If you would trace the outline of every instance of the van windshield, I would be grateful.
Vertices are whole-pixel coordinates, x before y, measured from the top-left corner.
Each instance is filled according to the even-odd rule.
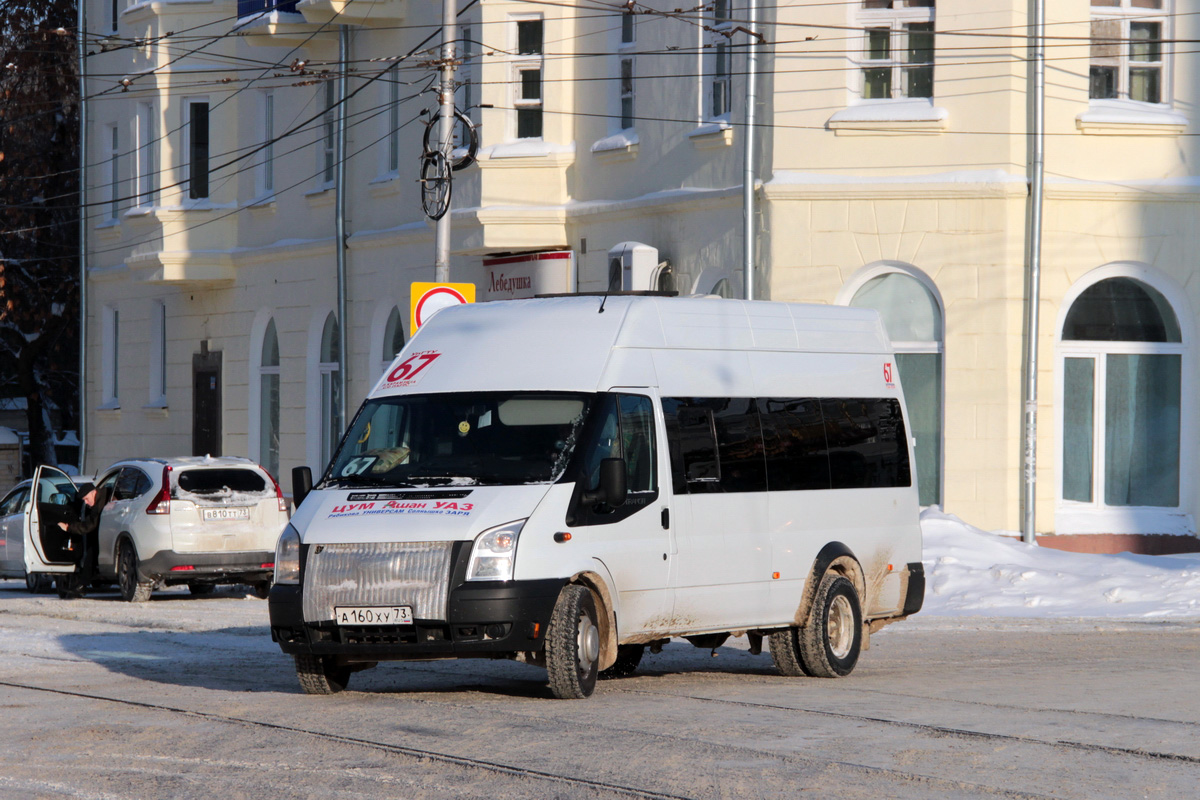
[[[551,483],[558,479],[566,467],[592,401],[592,395],[574,393],[482,392],[399,396],[367,400],[343,440],[322,483],[326,487],[362,486],[421,487],[455,485],[513,485]]]

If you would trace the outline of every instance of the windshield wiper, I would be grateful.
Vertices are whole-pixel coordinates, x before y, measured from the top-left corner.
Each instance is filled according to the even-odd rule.
[[[321,488],[341,488],[349,486],[370,486],[396,488],[414,488],[413,484],[380,476],[371,476],[360,474],[332,477]]]

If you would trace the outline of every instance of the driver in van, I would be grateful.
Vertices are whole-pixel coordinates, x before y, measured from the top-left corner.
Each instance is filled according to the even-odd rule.
[[[58,522],[59,527],[64,531],[79,536],[83,547],[78,570],[69,577],[67,591],[71,596],[82,596],[85,588],[95,576],[98,545],[98,531],[101,513],[106,503],[106,498],[99,498],[100,490],[93,489],[82,496],[82,505],[78,520],[71,522]]]

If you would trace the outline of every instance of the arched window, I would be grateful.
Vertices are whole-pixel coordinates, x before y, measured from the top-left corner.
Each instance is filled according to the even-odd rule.
[[[326,319],[322,334],[319,363],[321,416],[320,462],[323,467],[328,464],[335,450],[342,433],[343,423],[341,409],[340,364],[339,360],[340,340],[340,331],[338,322],[331,312]]]
[[[398,308],[393,307],[390,312],[384,330],[382,348],[383,359],[380,368],[380,373],[384,372],[395,357],[405,345],[405,339],[403,327]]]
[[[279,477],[280,399],[280,362],[278,338],[273,319],[268,322],[263,341],[258,372],[260,385],[259,400],[260,423],[259,428],[259,458],[263,466],[275,477]]]
[[[875,309],[880,313],[896,354],[897,368],[905,396],[911,433],[914,438],[920,503],[925,506],[941,505],[943,432],[943,317],[939,300],[916,272],[897,268],[872,268],[867,278],[854,292],[848,305]]]
[[[1061,408],[1061,497],[1065,508],[1090,506],[1096,509],[1138,507],[1173,508],[1180,506],[1181,400],[1183,340],[1177,316],[1164,294],[1144,282],[1131,277],[1111,277],[1091,284],[1071,302],[1062,325],[1060,346]]]

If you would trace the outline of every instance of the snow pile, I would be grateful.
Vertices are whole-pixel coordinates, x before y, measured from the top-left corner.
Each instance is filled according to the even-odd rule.
[[[942,616],[1200,618],[1200,553],[1175,556],[1147,556],[1124,553],[1112,555],[1077,554],[1024,544],[1018,538],[980,530],[953,516],[931,509],[922,512],[926,582],[925,602],[921,613]]]

